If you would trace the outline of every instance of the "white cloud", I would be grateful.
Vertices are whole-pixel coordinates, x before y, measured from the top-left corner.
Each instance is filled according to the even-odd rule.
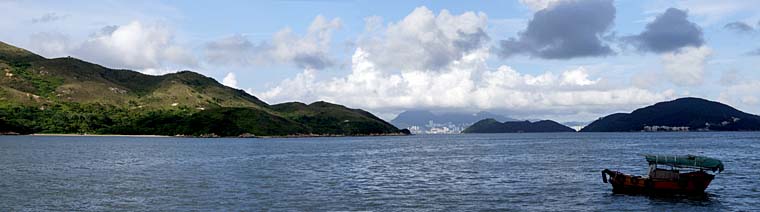
[[[193,67],[197,66],[197,62],[188,50],[174,42],[174,34],[168,27],[157,24],[145,24],[138,21],[134,21],[126,25],[105,27],[100,33],[94,35],[73,51],[75,55],[79,55],[84,59],[116,68],[125,68],[141,70],[146,69],[158,69],[170,66]]]
[[[760,93],[756,92],[760,90],[760,80],[743,80],[739,81],[736,81],[729,85],[725,85],[719,95],[718,101],[728,104],[746,112],[757,114],[760,113]]]
[[[535,75],[521,73],[504,64],[496,69],[488,68],[485,62],[489,56],[488,48],[484,48],[466,55],[438,71],[405,70],[400,73],[392,73],[370,60],[375,56],[359,47],[352,56],[352,71],[349,75],[325,80],[318,80],[318,72],[308,69],[293,78],[285,80],[269,90],[256,94],[261,98],[273,103],[289,101],[310,101],[325,100],[381,112],[394,109],[423,108],[502,110],[523,113],[539,112],[563,114],[588,113],[599,114],[609,112],[611,105],[627,108],[644,105],[672,98],[676,94],[671,90],[655,92],[630,86],[618,85],[610,87],[601,83],[601,78],[591,78],[588,72],[582,67],[555,73],[551,72]]]
[[[374,32],[379,30],[382,29],[383,25],[383,18],[380,16],[369,16],[364,19],[365,23],[365,31],[370,32]]]
[[[583,116],[586,120],[623,109],[627,110],[672,98],[678,94],[672,90],[657,91],[637,87],[624,83],[613,83],[593,74],[582,66],[560,71],[553,71],[536,74],[521,73],[509,66],[490,67],[487,62],[492,53],[488,45],[481,45],[480,41],[469,42],[468,48],[456,47],[457,43],[467,37],[468,33],[478,33],[485,29],[487,16],[470,12],[455,16],[444,10],[437,16],[427,8],[419,7],[398,23],[390,23],[384,28],[378,18],[368,18],[366,23],[372,25],[359,41],[351,59],[351,71],[348,75],[326,78],[327,74],[308,68],[294,77],[286,79],[262,91],[247,91],[271,103],[294,101],[310,102],[322,100],[370,110],[379,114],[391,114],[414,108],[422,108],[452,110],[476,110],[507,111],[512,115],[520,114],[535,117],[541,115]]]
[[[466,12],[459,15],[452,15],[448,10],[443,10],[437,15],[425,7],[418,7],[399,22],[389,24],[383,28],[378,18],[370,18],[366,20],[368,28],[373,29],[358,42],[363,50],[375,56],[369,59],[381,66],[398,69],[437,70],[462,57],[471,51],[479,49],[490,39],[485,32],[487,25],[487,16],[483,13]]]
[[[318,69],[323,69],[330,66],[334,63],[329,54],[333,31],[342,27],[342,23],[340,19],[336,18],[329,20],[320,15],[315,18],[307,30],[306,34],[302,36],[297,35],[289,28],[283,29],[274,34],[272,40],[254,44],[244,36],[240,35],[235,35],[207,43],[205,49],[206,58],[211,62],[217,64],[227,64],[231,63],[236,65],[265,64],[275,63],[286,64],[294,64],[301,68]]]
[[[222,83],[223,85],[234,88],[238,88],[237,85],[237,81],[235,73],[231,72],[230,72],[223,78]]]
[[[105,26],[98,32],[92,34],[87,40],[80,42],[75,42],[66,34],[55,32],[41,32],[30,35],[30,49],[42,55],[49,57],[57,57],[72,56],[111,68],[122,68],[135,70],[148,74],[162,74],[174,72],[183,69],[198,67],[198,63],[189,50],[174,41],[174,33],[166,26],[158,24],[146,24],[138,21],[134,21],[122,26]]]
[[[665,73],[669,80],[676,85],[685,86],[690,86],[702,84],[704,79],[706,59],[711,55],[712,51],[711,49],[705,46],[699,47],[686,47],[682,48],[678,51],[670,53],[666,53],[661,56],[661,60],[664,67]]]
[[[566,71],[562,73],[562,79],[561,84],[564,85],[576,85],[585,86],[592,85],[597,83],[601,80],[600,79],[592,80],[588,79],[588,74],[584,67],[579,67],[578,69]]]
[[[142,69],[134,70],[144,74],[151,75],[155,75],[155,76],[168,74],[170,73],[174,73],[180,70],[172,68],[144,68],[146,69]]]

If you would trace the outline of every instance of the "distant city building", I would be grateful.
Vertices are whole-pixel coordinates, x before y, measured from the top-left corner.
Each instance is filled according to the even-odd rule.
[[[449,113],[435,114],[429,111],[420,110],[406,111],[402,113],[390,122],[399,128],[404,128],[409,129],[412,134],[456,134],[460,133],[465,129],[474,123],[483,119],[492,118],[502,121],[513,121],[514,119],[486,112],[470,113]]]
[[[690,127],[686,126],[644,126],[644,131],[650,132],[665,131],[689,131]]]

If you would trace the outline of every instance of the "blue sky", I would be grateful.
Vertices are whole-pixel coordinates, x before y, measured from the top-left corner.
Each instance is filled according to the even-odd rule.
[[[126,68],[150,74],[162,74],[188,69],[213,77],[227,85],[244,90],[272,104],[289,101],[310,102],[324,100],[371,111],[388,120],[403,110],[414,109],[475,112],[485,110],[519,118],[541,119],[548,118],[563,121],[589,121],[613,112],[624,112],[660,101],[686,96],[695,96],[723,102],[752,113],[760,113],[760,74],[756,69],[760,63],[760,1],[744,1],[526,0],[504,1],[345,1],[341,0],[231,1],[32,1],[0,0],[0,10],[5,13],[0,21],[0,40],[37,52],[47,57],[73,56],[114,68]]]

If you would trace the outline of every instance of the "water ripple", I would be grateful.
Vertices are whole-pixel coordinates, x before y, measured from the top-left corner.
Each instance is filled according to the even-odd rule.
[[[424,211],[437,210],[474,211],[534,210],[547,211],[646,211],[751,211],[760,209],[760,155],[760,133],[739,132],[735,133],[569,133],[470,135],[444,135],[392,137],[262,139],[127,138],[123,137],[0,137],[0,211],[248,211],[252,210],[347,211]],[[609,184],[601,183],[599,171],[606,168],[639,174],[646,172],[646,164],[640,153],[687,154],[702,154],[723,159],[728,169],[716,177],[705,198],[661,198],[612,194]]]

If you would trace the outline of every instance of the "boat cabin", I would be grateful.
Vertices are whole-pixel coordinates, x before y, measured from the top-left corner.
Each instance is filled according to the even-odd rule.
[[[666,169],[658,168],[656,164],[650,164],[649,169],[648,178],[655,179],[666,179],[670,180],[671,179],[676,180],[679,178],[680,170],[673,168],[670,169]]]

